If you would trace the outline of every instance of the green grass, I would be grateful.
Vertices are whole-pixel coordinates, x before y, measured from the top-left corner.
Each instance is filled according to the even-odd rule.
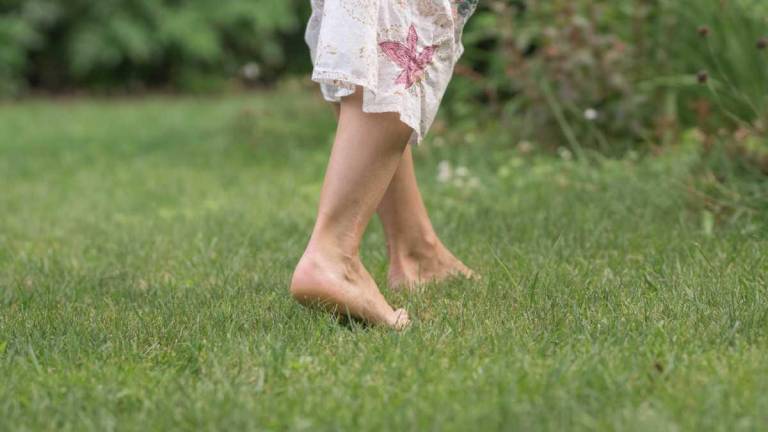
[[[451,281],[412,297],[384,291],[394,304],[407,306],[416,322],[406,333],[337,324],[327,316],[300,308],[287,295],[288,280],[309,235],[333,129],[331,110],[304,89],[284,89],[275,93],[211,99],[188,98],[104,101],[29,101],[0,107],[0,430],[165,430],[169,429],[290,430],[755,430],[768,428],[768,235],[759,218],[739,224],[714,224],[700,214],[685,186],[695,157],[684,149],[646,161],[607,161],[591,166],[562,159],[523,155],[493,144],[494,132],[466,137],[454,132],[417,151],[417,164],[426,200],[439,233],[454,252],[485,276],[481,282]],[[382,230],[374,221],[363,244],[363,259],[380,284],[385,282],[386,258]],[[465,166],[480,185],[474,189],[436,179],[439,161]]]

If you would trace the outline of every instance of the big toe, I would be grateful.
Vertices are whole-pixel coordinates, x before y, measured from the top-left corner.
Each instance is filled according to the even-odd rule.
[[[401,308],[402,309],[397,309],[394,313],[394,320],[392,326],[395,330],[401,331],[405,329],[409,326],[411,322],[408,314],[406,310]]]
[[[464,273],[465,277],[471,280],[476,281],[481,281],[483,278],[479,273],[467,267],[466,266],[466,270]]]

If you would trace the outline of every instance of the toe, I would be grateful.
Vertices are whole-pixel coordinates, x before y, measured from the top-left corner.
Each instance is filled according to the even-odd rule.
[[[471,280],[477,282],[483,280],[482,276],[478,273],[468,268],[465,274],[466,277]]]
[[[411,322],[408,314],[406,310],[401,308],[394,312],[394,321],[392,327],[396,330],[401,331],[405,329],[409,326]]]

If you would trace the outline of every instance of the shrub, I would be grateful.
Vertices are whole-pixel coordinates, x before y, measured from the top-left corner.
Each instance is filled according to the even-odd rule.
[[[679,141],[680,134],[692,128],[699,128],[709,144],[721,135],[732,142],[740,141],[738,154],[754,154],[753,148],[765,146],[768,123],[768,4],[759,0],[708,0],[693,2],[669,0],[618,0],[611,2],[592,0],[555,0],[544,2],[513,0],[486,0],[465,31],[466,56],[448,98],[446,108],[452,121],[473,123],[476,109],[470,101],[486,106],[518,140],[529,140],[550,148],[568,145],[577,154],[593,148],[609,154],[640,148],[652,150]]]
[[[702,151],[702,159],[691,182],[691,189],[707,213],[717,220],[738,221],[749,227],[749,221],[764,221],[768,205],[768,41],[765,37],[768,33],[768,4],[760,1],[746,0],[719,1],[711,0],[682,5],[670,1],[665,4],[667,15],[675,18],[671,24],[677,29],[676,38],[668,47],[673,69],[696,77],[700,84],[670,90],[679,102],[679,121],[686,126],[695,127],[689,138],[699,145]]]
[[[705,146],[710,147],[717,141],[722,141],[743,153],[757,155],[761,149],[768,152],[768,63],[768,38],[768,23],[765,19],[768,15],[768,5],[762,2],[747,0],[725,2],[710,0],[684,6],[670,1],[667,6],[670,16],[676,17],[673,24],[678,30],[675,42],[667,47],[673,62],[673,68],[689,75],[697,75],[700,86],[670,90],[679,92],[679,98],[682,103],[680,121],[687,125],[696,126],[702,134]],[[763,168],[768,173],[768,160]]]
[[[466,30],[467,58],[466,67],[459,68],[458,89],[452,93],[463,99],[472,98],[480,100],[501,117],[503,122],[518,129],[520,139],[533,140],[541,144],[565,143],[578,153],[588,147],[608,152],[620,147],[656,139],[654,124],[661,114],[655,105],[659,98],[658,90],[638,91],[638,86],[650,68],[647,34],[656,23],[652,13],[655,2],[621,0],[614,2],[602,2],[595,0],[533,2],[488,0]],[[451,98],[450,114],[461,115],[464,108]]]
[[[5,93],[27,85],[51,89],[71,87],[125,87],[149,85],[172,85],[194,88],[214,77],[231,77],[245,64],[251,62],[250,77],[273,78],[289,64],[284,47],[302,26],[302,10],[306,8],[299,1],[271,0],[247,1],[183,0],[6,0],[0,4],[0,74],[6,84]]]

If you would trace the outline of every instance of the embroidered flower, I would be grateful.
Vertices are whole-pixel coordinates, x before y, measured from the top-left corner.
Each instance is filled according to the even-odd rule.
[[[379,45],[385,54],[395,63],[404,69],[396,79],[394,84],[403,84],[405,88],[409,88],[424,77],[426,68],[432,61],[437,45],[428,46],[421,51],[417,50],[419,38],[414,25],[411,25],[409,29],[406,44],[395,41],[388,41],[380,42]]]

